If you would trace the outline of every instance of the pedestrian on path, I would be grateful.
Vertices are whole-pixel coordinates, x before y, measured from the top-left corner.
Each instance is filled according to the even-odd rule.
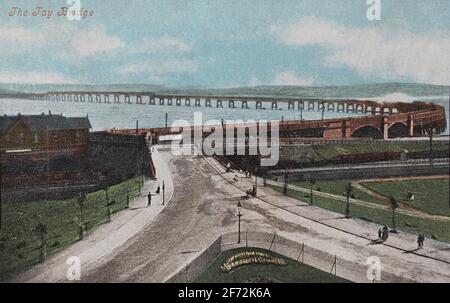
[[[418,244],[418,249],[422,249],[423,248],[424,238],[425,238],[423,233],[420,233],[418,236],[417,242]]]
[[[389,231],[387,225],[385,225],[382,230],[382,240],[385,241],[388,239],[389,235]]]
[[[158,194],[159,196],[160,192],[160,187],[159,184],[156,190],[156,194]]]
[[[151,206],[151,198],[152,200],[151,192],[149,192],[147,196],[148,200],[147,203],[147,207],[150,206]]]

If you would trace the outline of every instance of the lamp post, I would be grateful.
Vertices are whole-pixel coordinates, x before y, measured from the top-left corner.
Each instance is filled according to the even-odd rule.
[[[163,179],[162,188],[162,205],[164,205],[165,201],[165,184]]]
[[[433,166],[433,140],[434,130],[433,128],[429,128],[427,131],[429,138],[429,156],[430,166]]]
[[[324,101],[321,103],[322,107],[322,111],[321,120],[324,120],[325,104],[325,101]]]
[[[242,214],[241,213],[241,209],[242,205],[240,201],[239,200],[237,205],[238,211],[238,216],[237,214],[238,218],[238,242],[236,243],[240,244],[241,242],[241,227],[240,229],[241,222],[241,218]]]
[[[346,218],[349,218],[350,216],[350,197],[353,190],[351,183],[349,182],[346,187],[346,195],[347,199],[346,204]]]
[[[310,192],[310,205],[313,205],[313,187],[315,183],[315,182],[316,181],[312,180],[309,182],[311,183]]]
[[[257,184],[258,180],[257,182],[258,178],[258,169],[256,166],[255,171],[255,178],[254,193],[254,197],[258,196],[257,195],[258,183]]]

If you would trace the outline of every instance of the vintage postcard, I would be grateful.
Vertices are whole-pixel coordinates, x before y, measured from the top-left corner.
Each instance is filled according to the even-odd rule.
[[[1,145],[0,282],[83,282],[206,283],[181,285],[172,296],[178,299],[204,301],[276,298],[277,294],[271,283],[425,283],[450,282],[449,119],[450,79],[450,4],[448,0],[250,0],[246,1],[194,0],[21,0],[0,2],[0,141]],[[216,292],[209,283],[249,283],[237,288],[224,287]]]

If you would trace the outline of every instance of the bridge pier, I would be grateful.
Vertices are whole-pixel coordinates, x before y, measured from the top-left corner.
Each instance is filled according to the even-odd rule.
[[[414,137],[414,121],[411,115],[408,118],[409,134],[410,137]]]
[[[181,106],[181,99],[179,98],[176,99],[176,104],[177,106]]]
[[[222,108],[223,107],[222,104],[222,100],[221,99],[217,99],[216,102],[216,107],[219,108],[219,107]]]
[[[149,105],[155,105],[155,97],[149,97]]]
[[[88,96],[88,102],[93,102],[93,97],[90,93]]]
[[[131,104],[130,95],[125,95],[125,103],[127,104]]]
[[[79,95],[78,94],[74,94],[74,102],[78,102],[79,100]]]
[[[101,95],[96,94],[98,95],[95,96],[96,100],[96,103],[101,103]]]
[[[172,98],[168,98],[167,105],[172,106],[173,102],[173,99]]]
[[[201,99],[200,98],[196,98],[195,101],[195,107],[201,107]]]
[[[120,96],[119,95],[114,95],[113,97],[115,105],[116,104],[120,103]]]
[[[205,107],[211,107],[211,101],[208,97],[206,100],[205,98]]]
[[[241,103],[241,107],[244,109],[248,109],[249,107],[248,108],[248,104],[247,100],[242,100]]]
[[[385,140],[389,139],[389,133],[388,131],[389,127],[388,120],[385,116],[385,118],[383,118],[383,139]]]
[[[327,111],[330,112],[334,112],[335,110],[335,104],[332,102],[328,102],[327,105]]]
[[[109,94],[105,94],[104,97],[104,103],[106,103],[110,104],[110,98]]]
[[[318,111],[321,111],[325,109],[325,103],[327,102],[320,102],[318,105]]]
[[[256,101],[256,103],[255,108],[258,109],[262,109],[262,101]]]
[[[354,104],[347,104],[346,112],[348,113],[351,112],[353,113],[354,111]]]
[[[144,104],[142,100],[142,96],[138,95],[136,97],[136,104]]]
[[[229,100],[229,108],[235,108],[235,101],[233,100]]]
[[[315,102],[313,101],[308,101],[308,111],[314,111],[315,109]]]
[[[295,105],[294,101],[290,100],[288,102],[288,110],[293,110],[295,109]]]
[[[301,101],[296,102],[299,104],[297,104],[298,110],[304,110],[304,103],[305,102]]]
[[[159,105],[164,105],[165,103],[165,98],[163,97],[159,97]]]
[[[190,99],[189,98],[185,98],[185,106],[190,106],[191,104]]]
[[[278,102],[276,101],[272,101],[271,104],[271,109],[273,110],[276,109],[274,110],[278,109]]]

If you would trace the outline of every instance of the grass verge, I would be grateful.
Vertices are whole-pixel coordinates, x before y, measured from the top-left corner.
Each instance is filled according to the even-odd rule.
[[[83,216],[76,198],[61,200],[4,203],[2,207],[2,228],[0,232],[0,280],[6,279],[12,275],[30,266],[40,262],[43,250],[47,256],[56,253],[74,242],[80,240],[80,225],[83,220],[85,234],[93,230],[96,226],[108,222],[107,194],[105,190],[101,190],[87,194],[83,208]],[[127,204],[127,195],[130,200],[138,194],[139,183],[137,177],[108,188],[108,200],[116,202],[110,205],[110,212],[114,213],[125,208]],[[45,226],[46,232],[44,236],[45,250],[42,249],[40,237],[35,231],[38,224]]]
[[[259,281],[269,281],[285,283],[343,283],[348,281],[329,273],[317,269],[280,255],[266,250],[254,248],[240,248],[223,252],[208,268],[206,268],[194,282],[197,283],[239,283]],[[285,260],[287,261],[287,265],[282,266],[269,264],[254,264],[241,266],[229,272],[224,272],[220,268],[228,258],[242,251],[260,251]]]

